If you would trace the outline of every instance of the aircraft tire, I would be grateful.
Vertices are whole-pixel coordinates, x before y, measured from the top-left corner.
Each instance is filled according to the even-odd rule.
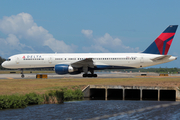
[[[88,74],[83,74],[83,77],[88,77]]]
[[[88,77],[93,77],[93,75],[92,74],[88,74]]]
[[[23,73],[21,76],[23,79],[25,77]]]
[[[97,77],[97,74],[94,74],[93,77]]]

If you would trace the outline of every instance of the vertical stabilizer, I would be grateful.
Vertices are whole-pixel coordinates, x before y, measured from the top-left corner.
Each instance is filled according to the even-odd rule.
[[[178,25],[171,25],[167,27],[163,32],[163,33],[160,34],[155,40],[143,53],[156,54],[167,55],[168,52],[174,37],[175,33],[177,29]]]

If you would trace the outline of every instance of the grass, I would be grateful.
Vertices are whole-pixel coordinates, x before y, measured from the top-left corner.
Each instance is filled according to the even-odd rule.
[[[74,89],[62,88],[58,90],[53,90],[47,91],[47,92],[43,94],[31,93],[23,95],[18,94],[8,95],[0,95],[0,109],[4,109],[19,108],[23,108],[28,106],[29,105],[46,104],[59,104],[64,102],[64,101],[81,100],[83,99],[83,94],[81,90],[79,88],[75,87]]]
[[[42,96],[43,95],[39,95],[35,93],[28,93],[30,94],[21,95],[15,94],[17,95],[1,95],[0,98],[0,109],[4,109],[17,108],[23,108],[29,105],[40,104],[42,104],[44,100]]]
[[[156,77],[152,78],[146,77],[141,77],[137,78],[71,78],[51,79],[1,79],[0,82],[0,95],[4,95],[21,94],[25,94],[34,92],[39,94],[43,94],[50,90],[58,90],[58,89],[66,87],[72,89],[78,88],[83,89],[85,86],[90,85],[126,85],[130,86],[134,85],[139,86],[164,86],[175,87],[173,86],[179,87],[180,85],[180,78],[178,77],[173,77],[175,78],[169,77]]]
[[[50,79],[1,79],[0,82],[0,109],[26,107],[27,105],[36,104],[45,104],[58,103],[62,103],[62,101],[76,100],[80,100],[83,98],[83,94],[81,90],[86,86],[89,85],[114,85],[141,86],[160,86],[175,87],[175,86],[180,88],[180,77],[137,77],[135,78],[72,78]]]

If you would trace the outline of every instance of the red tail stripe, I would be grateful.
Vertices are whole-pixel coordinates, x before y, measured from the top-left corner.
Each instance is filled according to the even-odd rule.
[[[175,35],[175,33],[161,33],[157,39],[156,38],[155,42],[160,53],[161,54],[163,54],[163,49],[164,41],[171,37]],[[169,45],[166,45],[165,52],[166,55],[168,51],[172,42],[172,40],[170,40],[167,44]]]
[[[173,36],[174,35],[176,34],[174,33],[162,33],[158,38],[164,41],[169,38]]]
[[[157,47],[160,53],[161,55],[163,51],[163,44],[164,42],[158,37],[155,41]]]
[[[169,49],[173,40],[172,38],[171,40],[167,42],[165,50],[165,55],[167,55]]]

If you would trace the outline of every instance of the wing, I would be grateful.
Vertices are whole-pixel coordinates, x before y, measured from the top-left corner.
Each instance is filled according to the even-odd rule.
[[[86,66],[87,67],[94,68],[95,64],[94,66],[92,58],[87,58],[73,63],[71,63],[72,68],[73,67],[78,68]]]
[[[162,56],[151,59],[153,61],[163,60],[167,59],[171,57],[171,55],[166,55]]]

